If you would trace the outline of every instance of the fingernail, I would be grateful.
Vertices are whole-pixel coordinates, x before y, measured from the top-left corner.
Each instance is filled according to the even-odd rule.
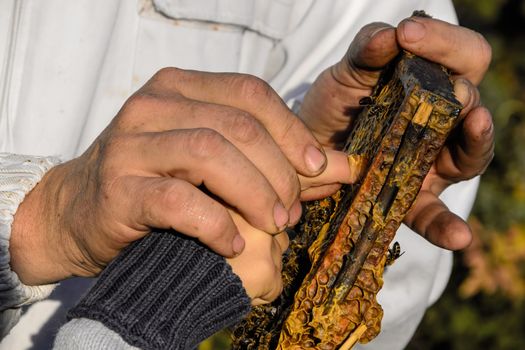
[[[405,41],[410,42],[416,42],[420,40],[425,36],[426,32],[425,26],[417,21],[411,20],[410,19],[403,22],[403,26],[402,28]]]
[[[244,240],[240,234],[237,234],[234,238],[232,244],[232,248],[235,255],[236,256],[240,254],[244,249],[245,245],[245,241]]]
[[[296,200],[292,206],[290,210],[290,214],[289,225],[292,226],[296,224],[297,224],[300,219],[302,212],[302,206],[300,200]]]
[[[314,173],[318,173],[325,165],[326,159],[325,155],[319,149],[312,145],[308,145],[306,149],[305,154],[305,160],[308,170]]]
[[[468,104],[471,96],[470,91],[470,87],[468,83],[465,79],[461,78],[458,78],[454,83],[454,91],[456,99],[461,103],[463,107],[466,107]]]
[[[485,136],[490,135],[492,133],[494,126],[492,122],[491,122],[489,126],[487,127],[482,131],[482,135]]]
[[[370,38],[372,38],[379,33],[388,29],[392,29],[392,27],[390,26],[384,26],[386,27],[382,27],[378,28],[370,34]]]
[[[274,209],[274,220],[277,227],[279,231],[283,230],[286,226],[288,224],[289,218],[288,212],[280,201],[279,201],[275,204]]]

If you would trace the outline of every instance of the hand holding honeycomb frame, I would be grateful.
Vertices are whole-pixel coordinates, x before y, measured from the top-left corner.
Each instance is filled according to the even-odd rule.
[[[389,247],[401,222],[415,200],[425,177],[457,121],[462,105],[455,99],[448,73],[444,68],[404,51],[383,73],[371,97],[363,100],[364,108],[357,120],[345,147],[351,163],[359,159],[365,159],[366,174],[358,184],[345,186],[331,197],[307,203],[300,224],[290,234],[294,237],[284,258],[283,267],[284,289],[282,295],[270,305],[255,307],[246,320],[234,330],[234,349],[317,349],[322,350],[349,349],[357,342],[366,343],[379,334],[383,311],[375,298],[383,283],[382,275],[386,264],[393,261]]]

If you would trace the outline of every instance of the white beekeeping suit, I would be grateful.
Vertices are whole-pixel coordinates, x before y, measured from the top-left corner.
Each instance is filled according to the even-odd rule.
[[[380,21],[395,25],[416,10],[424,10],[436,18],[451,22],[457,22],[451,1],[445,0],[108,0],[0,0],[0,153],[0,219],[1,249],[0,300],[4,325],[17,320],[19,306],[31,303],[49,294],[52,286],[32,287],[23,286],[9,269],[7,247],[12,216],[23,196],[57,160],[68,160],[81,154],[110,121],[127,98],[159,69],[167,66],[208,71],[247,72],[265,79],[290,105],[300,97],[321,71],[339,60],[360,28],[369,23]],[[371,344],[356,348],[401,349],[407,344],[426,310],[441,294],[448,280],[452,262],[452,254],[433,245],[403,226],[395,237],[405,253],[385,274],[385,284],[378,298],[385,311],[381,333]],[[55,297],[30,307],[12,331],[0,344],[0,349],[29,349],[49,316],[64,317]],[[477,184],[476,180],[452,186],[442,196],[452,210],[465,219],[470,211]],[[82,291],[68,283],[54,290],[63,298],[75,300]],[[31,156],[17,157],[12,154],[43,156],[36,162]],[[61,288],[68,287],[76,293],[60,292]],[[36,348],[50,346],[37,343]]]

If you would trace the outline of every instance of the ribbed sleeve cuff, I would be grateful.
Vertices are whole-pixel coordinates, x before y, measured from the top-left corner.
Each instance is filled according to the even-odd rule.
[[[127,248],[104,270],[99,279],[89,292],[69,314],[70,319],[83,317],[99,321],[122,336],[124,340],[131,345],[146,349],[193,349],[201,341],[221,329],[234,324],[241,320],[250,310],[250,300],[245,291],[240,280],[232,271],[225,259],[211,252],[194,241],[180,236],[174,232],[155,232]]]
[[[16,210],[25,197],[51,168],[60,163],[59,159],[54,157],[39,157],[4,153],[0,153],[0,309],[3,310],[7,308],[16,307],[43,299],[49,295],[53,289],[54,285],[32,286],[25,286],[19,280],[17,275],[11,270],[10,265],[9,243],[11,234],[11,227]]]

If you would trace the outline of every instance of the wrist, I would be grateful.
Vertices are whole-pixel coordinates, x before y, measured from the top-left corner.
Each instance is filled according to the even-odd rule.
[[[104,266],[96,261],[86,248],[88,243],[83,241],[83,236],[74,236],[79,232],[90,229],[83,226],[80,219],[84,214],[71,209],[79,206],[75,194],[82,190],[82,185],[70,179],[86,178],[84,173],[76,173],[82,167],[76,167],[74,160],[60,165],[50,170],[26,197],[19,207],[14,218],[10,248],[12,269],[16,272],[23,283],[30,285],[52,283],[75,276],[92,277],[98,275]]]
[[[18,276],[22,283],[29,285],[36,285],[56,282],[72,276],[67,268],[67,264],[63,261],[64,251],[69,242],[62,241],[57,237],[56,224],[52,224],[59,216],[54,214],[54,210],[58,205],[56,196],[58,188],[48,188],[55,187],[49,179],[56,170],[55,168],[50,170],[32,190],[28,193],[20,204],[13,218],[9,250],[11,255],[11,268]],[[52,192],[53,196],[45,195]]]
[[[41,157],[0,153],[0,231],[3,245],[2,250],[5,263],[1,270],[4,277],[16,282],[18,288],[27,296],[28,300],[33,300],[35,288],[30,288],[24,283],[32,281],[25,277],[29,268],[24,262],[33,255],[38,255],[38,251],[33,248],[33,242],[25,242],[26,234],[19,235],[20,231],[16,227],[23,221],[14,222],[16,214],[25,210],[19,210],[23,201],[47,172],[60,162],[56,157]],[[31,284],[44,284],[51,280],[37,280]],[[21,251],[24,252],[21,260],[19,259]],[[19,272],[22,277],[18,276]]]

